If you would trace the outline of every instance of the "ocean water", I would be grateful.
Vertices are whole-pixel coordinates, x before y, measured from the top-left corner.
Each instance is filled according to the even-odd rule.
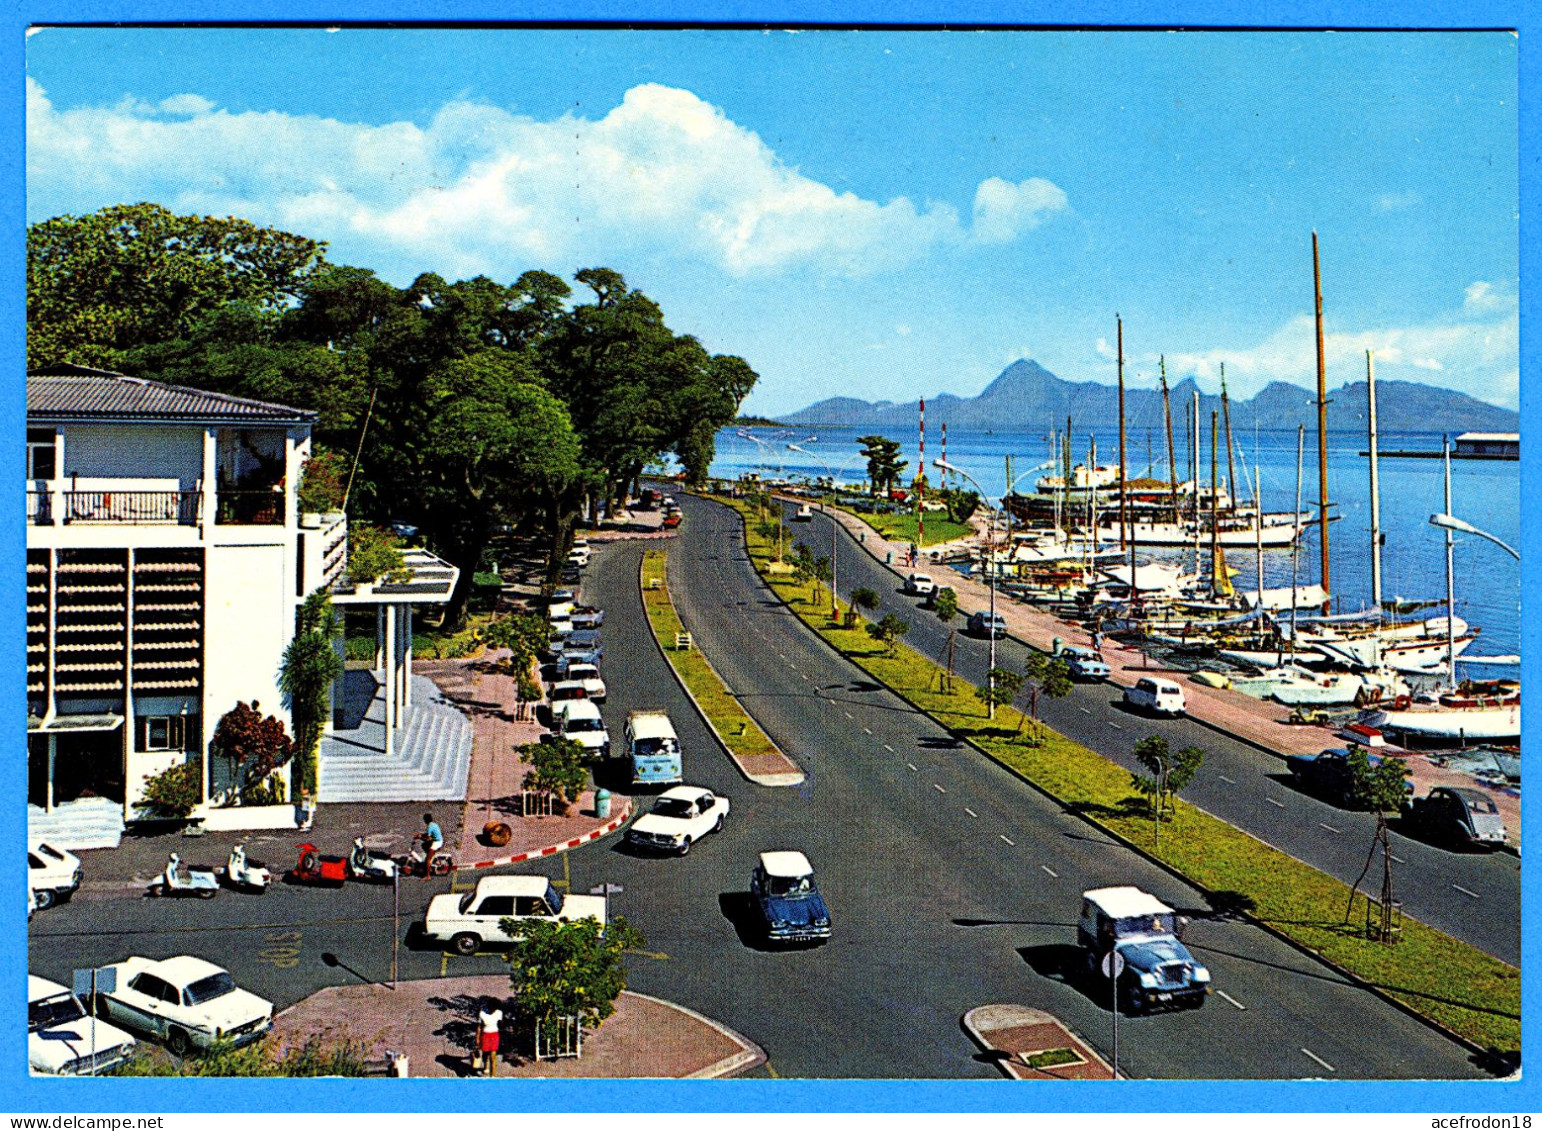
[[[1392,450],[1439,451],[1442,437],[1437,433],[1382,433],[1378,439],[1384,599],[1445,599],[1445,531],[1429,525],[1429,515],[1444,511],[1442,460],[1387,457]],[[731,479],[746,472],[794,477],[833,474],[852,484],[866,477],[857,437],[871,429],[844,427],[814,429],[755,427],[721,429],[711,474]],[[1330,432],[1327,443],[1330,510],[1330,586],[1336,605],[1347,612],[1371,604],[1370,489],[1365,435]],[[1517,654],[1520,647],[1520,564],[1500,547],[1472,535],[1456,534],[1454,550],[1456,610],[1482,633],[1469,654]],[[1051,452],[1048,434],[1001,430],[990,432],[949,432],[947,461],[969,472],[994,500],[1005,491],[1008,456],[1019,492],[1030,492]],[[1520,534],[1520,464],[1516,461],[1452,460],[1452,514],[1518,548]],[[1290,511],[1296,494],[1297,434],[1293,431],[1260,431],[1234,435],[1238,497],[1250,499],[1254,468],[1258,470],[1264,508],[1271,511]],[[1127,474],[1166,478],[1165,435],[1155,430],[1131,430],[1126,442]],[[1318,484],[1316,435],[1310,427],[1305,437],[1301,490],[1303,509],[1315,515]],[[1299,545],[1299,579],[1304,584],[1320,580],[1320,539],[1315,524]],[[1264,550],[1264,585],[1289,587],[1293,573],[1290,550]],[[1256,553],[1251,549],[1227,552],[1237,588],[1256,587]],[[1091,431],[1100,464],[1118,465],[1118,424]],[[936,420],[927,421],[927,480],[937,484],[941,472],[930,462],[943,454]],[[907,482],[918,469],[918,436],[884,433],[901,444]],[[1176,435],[1178,479],[1188,479],[1189,451],[1181,435]],[[1074,462],[1086,462],[1090,435],[1085,429],[1073,435]],[[1177,561],[1191,552],[1140,549],[1142,557]],[[1209,436],[1202,436],[1200,482],[1209,482]],[[1224,486],[1227,471],[1224,435],[1219,449],[1219,475]],[[1500,668],[1476,668],[1473,674],[1500,675]],[[787,449],[792,442],[812,454]],[[1420,615],[1442,615],[1441,607]]]

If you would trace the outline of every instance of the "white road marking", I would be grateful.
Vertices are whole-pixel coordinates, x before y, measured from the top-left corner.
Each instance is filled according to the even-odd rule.
[[[1121,725],[1110,721],[1107,725],[1114,729],[1118,730],[1122,730],[1123,728]]]
[[[916,771],[917,767],[913,764],[907,762],[907,765],[911,771]]]
[[[1091,711],[1084,707],[1079,707],[1077,708],[1085,714],[1091,715]]]
[[[1010,846],[1015,846],[1015,842],[1010,839],[1003,834],[998,834],[999,838]]]
[[[1043,871],[1053,878],[1059,878],[1057,873],[1055,872],[1047,866],[1041,864],[1040,866]]]
[[[978,818],[978,814],[970,808],[966,807],[965,806],[964,811],[973,818]]]
[[[1221,781],[1225,782],[1229,784],[1236,784],[1234,780],[1229,778],[1224,775],[1217,775]]]
[[[1246,1007],[1241,1003],[1222,990],[1216,989],[1216,994],[1231,1004],[1240,1011],[1246,1011]]]
[[[885,749],[890,752],[894,752],[894,748],[888,744],[883,744],[884,748]]]
[[[873,734],[870,728],[864,726],[863,731],[870,736]]]
[[[1284,804],[1272,798],[1265,797],[1266,802],[1281,808],[1287,808]]]
[[[843,709],[843,713],[847,719],[852,719],[853,717],[849,711],[844,711]]]
[[[1453,884],[1451,885],[1458,891],[1472,898],[1476,899],[1481,898],[1478,894],[1467,889],[1459,885]]]
[[[1330,1064],[1305,1047],[1301,1047],[1301,1051],[1324,1068],[1331,1072],[1336,1072],[1336,1069]]]
[[[1394,854],[1389,854],[1394,862],[1401,864],[1406,863],[1403,859],[1399,857]]]
[[[1319,822],[1319,827],[1320,827],[1332,833],[1339,833],[1342,831],[1325,823]]]
[[[933,788],[939,792],[944,794],[948,791],[938,783],[933,783]]]

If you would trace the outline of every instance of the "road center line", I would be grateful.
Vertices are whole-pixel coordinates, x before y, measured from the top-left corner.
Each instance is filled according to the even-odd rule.
[[[1059,878],[1057,873],[1055,872],[1047,866],[1041,864],[1040,866],[1043,871],[1053,878]]]
[[[1217,775],[1221,781],[1225,782],[1229,784],[1237,784],[1234,780],[1229,778],[1224,775]]]
[[[1215,993],[1228,1002],[1240,1011],[1246,1011],[1246,1007],[1241,1003],[1222,990],[1217,989]]]
[[[978,814],[970,808],[966,807],[965,806],[964,810],[967,814],[973,818],[978,818]]]
[[[1092,712],[1088,709],[1084,707],[1077,707],[1081,712],[1090,716]]]
[[[1336,1069],[1330,1064],[1305,1047],[1301,1047],[1301,1051],[1324,1068],[1331,1072],[1336,1072]]]
[[[1112,728],[1118,730],[1122,730],[1123,728],[1121,725],[1110,721],[1107,725]]]
[[[907,762],[907,765],[911,771],[916,771],[917,767],[913,764]]]
[[[873,734],[870,728],[864,726],[863,731],[870,736]]]
[[[1476,899],[1481,898],[1478,894],[1457,884],[1451,884],[1458,891],[1472,898]]]
[[[999,838],[1010,846],[1015,846],[1015,842],[1003,834],[998,834]]]
[[[1320,827],[1332,833],[1339,833],[1342,831],[1325,823],[1319,822],[1319,827]]]
[[[946,789],[937,783],[933,783],[933,788],[940,793],[946,794]]]
[[[1272,798],[1265,797],[1265,801],[1280,808],[1287,808],[1284,804]]]
[[[883,744],[884,748],[885,749],[890,752],[894,752],[894,748],[888,744]]]
[[[1403,859],[1399,857],[1394,854],[1389,854],[1392,860],[1397,863],[1402,864],[1406,863]]]

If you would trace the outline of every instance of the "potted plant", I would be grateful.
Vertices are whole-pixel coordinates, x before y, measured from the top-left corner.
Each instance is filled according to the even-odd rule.
[[[319,450],[304,463],[297,495],[302,526],[314,528],[322,524],[322,516],[340,513],[345,491],[346,469],[344,457],[338,453]]]
[[[411,579],[412,572],[406,565],[397,536],[393,533],[371,526],[355,526],[349,530],[347,577],[358,591],[368,593],[377,582],[400,583]]]

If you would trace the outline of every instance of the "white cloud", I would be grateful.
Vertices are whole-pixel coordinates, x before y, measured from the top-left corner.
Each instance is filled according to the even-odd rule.
[[[358,248],[418,259],[444,274],[509,273],[531,265],[617,260],[622,252],[682,257],[740,277],[803,269],[856,276],[903,266],[940,247],[1009,241],[1066,206],[1065,194],[1049,181],[987,179],[976,192],[971,228],[948,202],[914,203],[902,195],[884,203],[836,190],[791,168],[756,135],[689,91],[653,84],[635,86],[602,118],[540,121],[482,103],[451,102],[424,126],[403,122],[369,125],[276,112],[224,112],[196,94],[180,94],[154,107],[132,98],[113,106],[57,110],[39,85],[28,79],[28,180],[34,198],[67,201],[70,209],[83,212],[117,201],[153,199],[175,210],[231,213]]]
[[[1503,292],[1496,297],[1488,283],[1468,287],[1462,308],[1421,325],[1331,331],[1325,334],[1325,361],[1330,387],[1365,379],[1367,349],[1374,352],[1378,378],[1411,380],[1457,389],[1481,400],[1511,408],[1518,408],[1518,314],[1513,299],[1505,302]],[[1315,386],[1316,355],[1314,318],[1304,313],[1293,318],[1255,345],[1193,353],[1166,354],[1169,379],[1195,375],[1208,389],[1218,386],[1219,366],[1224,363],[1229,387],[1238,397],[1249,397],[1271,381],[1285,381],[1309,387]],[[1155,365],[1155,354],[1141,360]]]

